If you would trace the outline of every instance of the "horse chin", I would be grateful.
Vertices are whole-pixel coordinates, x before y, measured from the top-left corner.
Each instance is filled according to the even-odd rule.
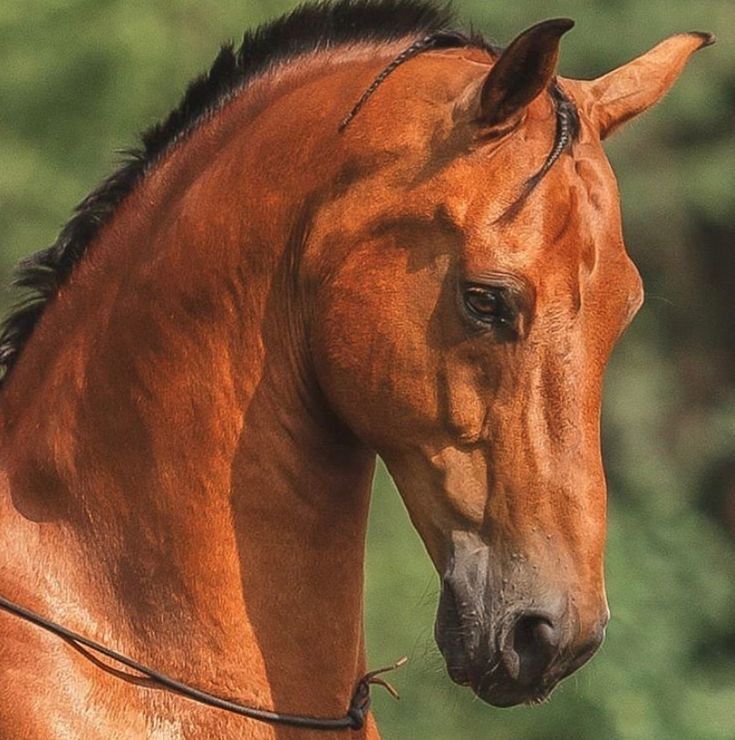
[[[477,697],[489,705],[499,708],[507,708],[520,705],[537,705],[546,701],[553,690],[554,686],[531,689],[517,685],[508,677],[495,676],[472,686],[472,690]]]
[[[496,708],[510,708],[521,705],[528,706],[533,706],[542,704],[547,700],[551,692],[543,693],[545,694],[521,695],[511,694],[499,692],[497,695],[485,696],[475,692],[476,696],[486,703]]]

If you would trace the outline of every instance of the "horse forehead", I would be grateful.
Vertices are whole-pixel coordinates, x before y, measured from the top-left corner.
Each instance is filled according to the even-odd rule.
[[[464,232],[467,257],[481,259],[503,253],[511,260],[564,262],[570,259],[589,261],[594,259],[593,250],[621,247],[618,191],[604,153],[583,145],[579,153],[574,149],[557,161],[534,190],[523,199],[522,206],[508,218],[503,217],[515,200],[522,197],[524,184],[533,172],[532,167],[507,168],[497,174],[480,170],[472,177],[475,182],[488,180],[488,187],[473,187],[470,198],[461,189],[449,195],[446,210],[458,228]]]

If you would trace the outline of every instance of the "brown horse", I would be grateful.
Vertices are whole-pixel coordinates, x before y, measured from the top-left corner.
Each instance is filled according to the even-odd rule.
[[[202,690],[251,706],[316,717],[341,717],[365,668],[362,599],[364,537],[375,454],[383,456],[442,581],[436,636],[452,678],[496,706],[537,701],[590,657],[601,641],[608,616],[603,580],[606,493],[599,444],[600,387],[607,356],[642,301],[641,279],[624,249],[615,181],[600,143],[611,131],[658,100],[675,81],[690,54],[712,40],[703,33],[676,35],[641,57],[592,82],[555,78],[559,39],[572,22],[547,20],[523,33],[504,50],[448,29],[445,13],[413,0],[345,1],[303,8],[247,37],[241,51],[226,48],[165,123],[146,134],[144,150],[85,200],[54,246],[25,262],[19,278],[31,295],[6,323],[1,356],[7,371],[1,396],[0,595]],[[118,675],[38,626],[0,609],[0,735],[4,738],[225,738],[304,737],[311,732],[258,723]],[[378,737],[373,720],[353,736]]]

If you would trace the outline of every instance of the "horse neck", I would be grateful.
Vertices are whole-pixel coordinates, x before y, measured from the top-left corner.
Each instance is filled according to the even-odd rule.
[[[243,129],[253,111],[237,100],[159,165],[124,203],[93,246],[93,258],[80,263],[70,284],[48,309],[10,377],[2,397],[3,454],[8,496],[1,497],[1,587],[51,616],[177,676],[195,676],[198,686],[214,691],[225,685],[236,698],[292,712],[341,714],[362,668],[362,569],[372,455],[335,421],[320,397],[306,351],[308,299],[299,289],[298,210],[290,206],[302,196],[295,185],[279,185],[276,165],[269,181],[251,152],[260,150]]]

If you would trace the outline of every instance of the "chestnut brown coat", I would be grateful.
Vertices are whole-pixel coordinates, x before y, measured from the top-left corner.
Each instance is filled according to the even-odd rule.
[[[226,96],[150,165],[105,221],[39,318],[0,394],[0,593],[172,676],[245,704],[323,717],[342,715],[365,667],[362,574],[368,499],[376,452],[384,458],[443,583],[436,635],[451,676],[496,705],[538,700],[590,656],[601,640],[608,614],[603,581],[606,495],[599,441],[600,390],[607,355],[643,300],[640,277],[624,249],[616,184],[601,143],[610,132],[660,99],[707,35],[680,34],[596,81],[555,78],[559,38],[572,25],[564,20],[537,24],[501,52],[475,40],[431,44],[391,70],[342,130],[338,124],[379,73],[422,34],[325,44],[273,64]],[[0,735],[4,738],[302,738],[309,732],[267,726],[198,705],[169,692],[146,689],[102,670],[56,637],[0,611]],[[559,140],[560,106],[568,117],[567,140]],[[378,737],[373,719],[356,737]]]

